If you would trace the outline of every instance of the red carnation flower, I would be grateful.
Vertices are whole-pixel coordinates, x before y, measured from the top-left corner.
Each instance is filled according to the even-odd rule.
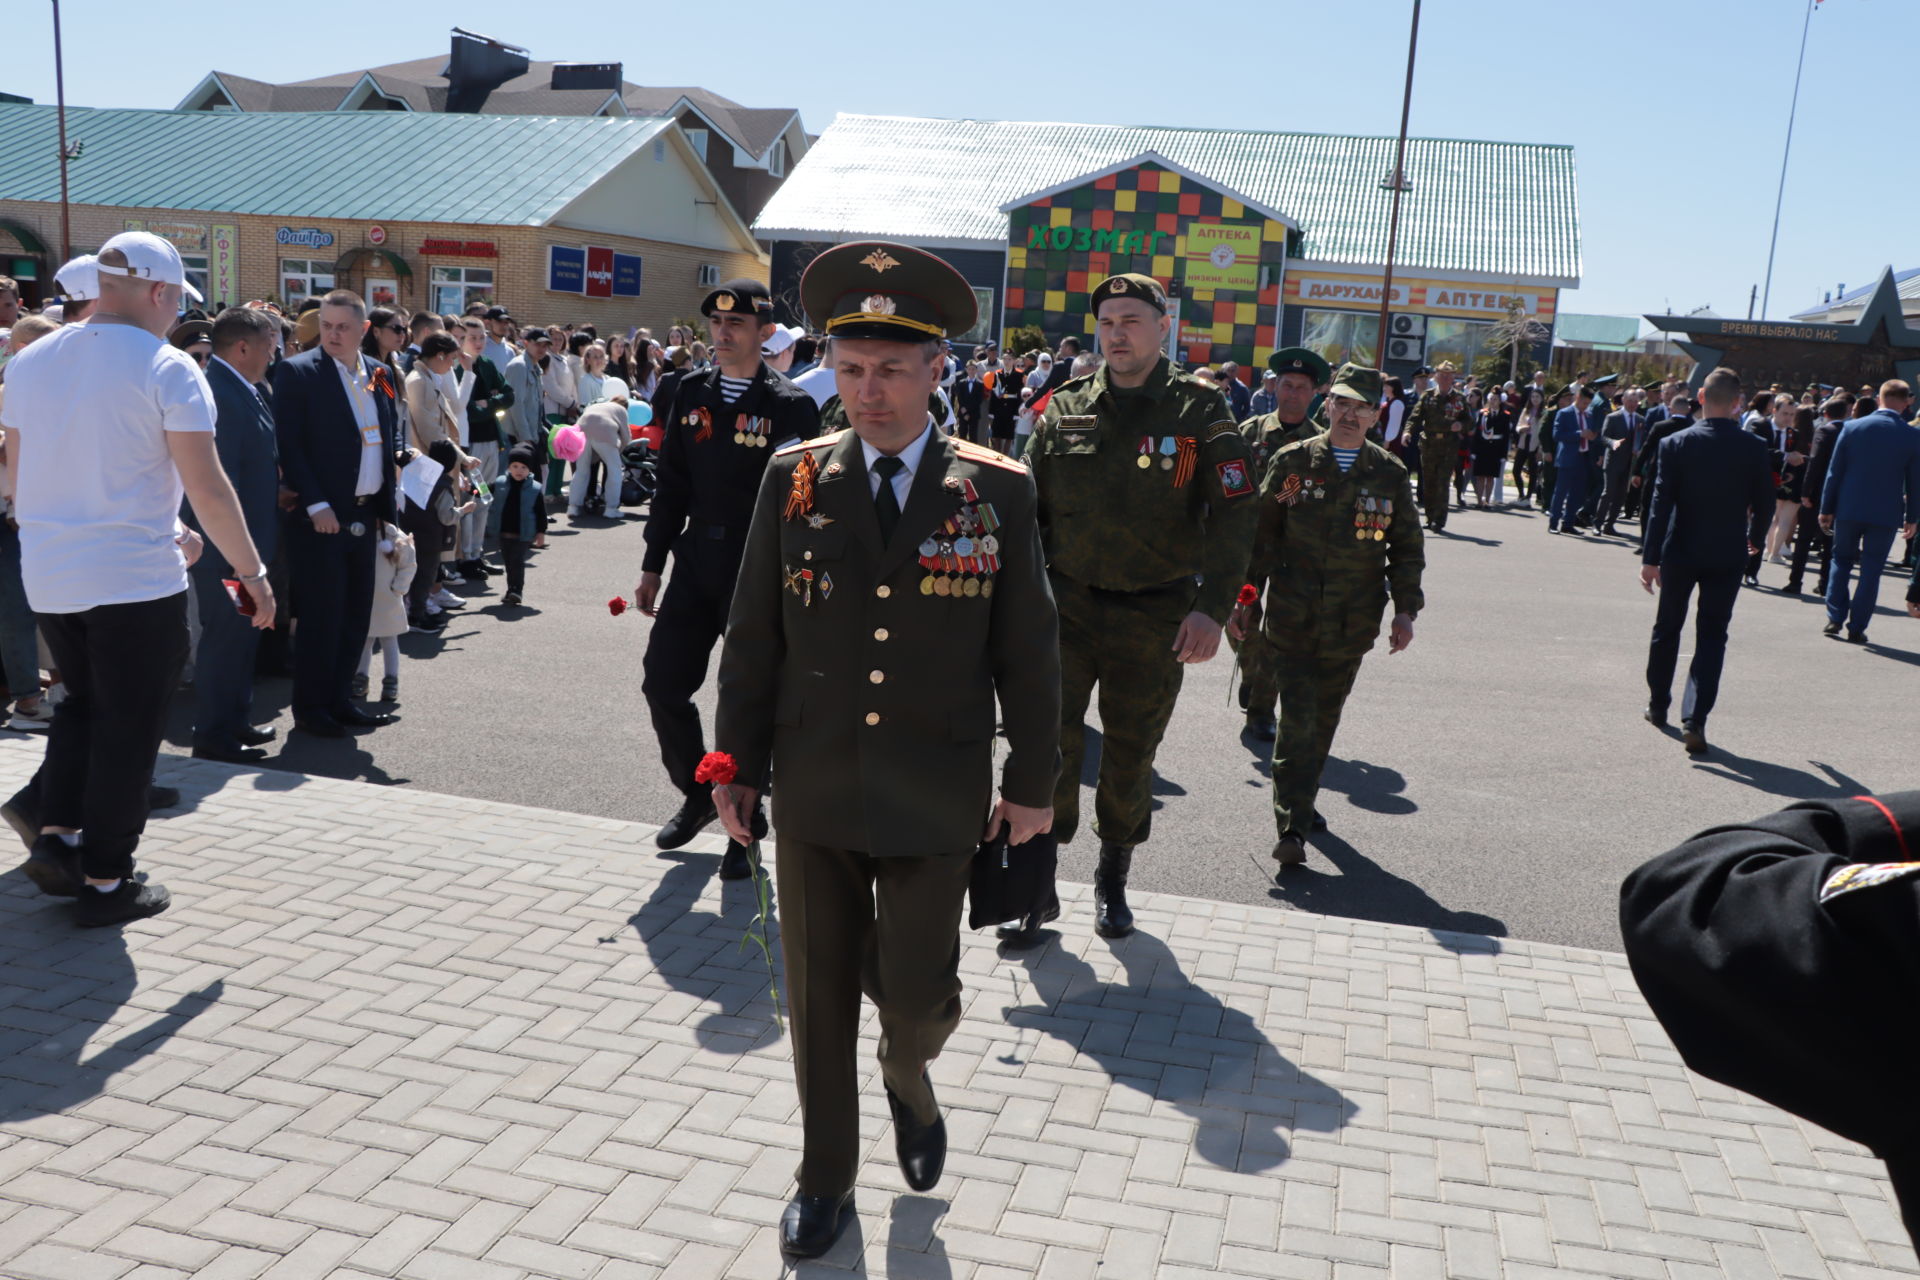
[[[1256,588],[1251,584],[1244,584],[1237,594],[1236,604],[1243,606],[1250,606],[1258,602],[1259,594]]]
[[[695,781],[704,784],[731,784],[737,776],[737,764],[731,756],[722,752],[709,752],[703,756],[696,769]]]
[[[627,601],[622,597],[616,596],[608,601],[607,607],[612,615],[617,617],[624,613],[628,607]]]

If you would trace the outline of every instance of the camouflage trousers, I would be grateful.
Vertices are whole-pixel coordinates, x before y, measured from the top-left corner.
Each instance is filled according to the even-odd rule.
[[[1452,482],[1458,454],[1457,446],[1442,452],[1423,447],[1420,456],[1421,501],[1426,520],[1436,527],[1444,527],[1452,497]],[[1454,437],[1449,436],[1450,445]]]
[[[1062,722],[1060,741],[1063,767],[1055,789],[1053,832],[1062,845],[1071,841],[1078,828],[1085,740],[1085,715],[1097,684],[1102,733],[1095,800],[1094,832],[1101,841],[1132,848],[1148,839],[1151,823],[1153,762],[1177,698],[1185,669],[1172,652],[1173,639],[1194,601],[1194,589],[1187,585],[1136,593],[1101,591],[1053,574],[1051,579],[1060,619]]]
[[[1342,712],[1366,652],[1287,654],[1278,662],[1279,724],[1272,765],[1273,805],[1278,833],[1283,836],[1290,830],[1304,835],[1310,830],[1321,777]]]
[[[1246,711],[1274,713],[1278,694],[1277,672],[1281,659],[1273,644],[1266,636],[1263,628],[1254,626],[1245,637],[1235,645]]]

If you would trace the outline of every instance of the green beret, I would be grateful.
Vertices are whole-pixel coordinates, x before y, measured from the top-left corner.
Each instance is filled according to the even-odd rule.
[[[1276,374],[1299,373],[1307,375],[1315,387],[1326,385],[1331,375],[1329,363],[1317,353],[1302,347],[1291,347],[1275,351],[1267,362],[1269,370]]]
[[[1101,303],[1116,298],[1133,298],[1145,303],[1164,315],[1167,311],[1166,295],[1163,287],[1152,277],[1137,273],[1125,273],[1109,277],[1098,284],[1092,292],[1092,308],[1096,316]]]
[[[1383,391],[1383,374],[1378,370],[1364,367],[1351,363],[1344,363],[1333,377],[1333,384],[1327,393],[1331,397],[1341,397],[1361,401],[1370,406],[1376,406],[1381,402]]]
[[[922,343],[965,332],[974,326],[978,312],[977,297],[963,276],[945,260],[923,250],[890,242],[864,241],[837,245],[816,256],[803,273],[800,288],[802,306],[815,327],[834,337]]]

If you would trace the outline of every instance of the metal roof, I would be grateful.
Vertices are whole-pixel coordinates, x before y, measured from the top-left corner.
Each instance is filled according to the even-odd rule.
[[[75,203],[312,218],[540,226],[673,124],[669,119],[428,114],[398,111],[271,113],[68,108],[67,139],[84,144],[81,156],[69,164],[70,199]],[[0,169],[8,198],[49,202],[59,200],[56,110],[53,106],[0,104]]]
[[[1253,203],[1283,211],[1304,230],[1299,256],[1319,262],[1377,264],[1385,259],[1390,192],[1381,188],[1392,168],[1395,138],[1064,123],[960,120],[839,114],[755,220],[755,233],[763,240],[842,240],[873,236],[955,247],[1003,247],[1007,236],[1006,202],[1152,151]],[[1573,149],[1562,145],[1409,138],[1406,168],[1412,189],[1403,195],[1397,266],[1474,273],[1572,287],[1581,276],[1577,183]]]
[[[1836,312],[1855,313],[1862,309],[1878,288],[1878,278],[1875,283],[1850,290],[1817,306],[1792,314],[1791,320],[1820,322],[1826,320]],[[1898,296],[1903,302],[1920,300],[1920,267],[1894,273]]]

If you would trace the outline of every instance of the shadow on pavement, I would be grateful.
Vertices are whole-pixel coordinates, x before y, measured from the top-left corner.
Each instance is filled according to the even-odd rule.
[[[1346,795],[1355,808],[1386,815],[1407,815],[1418,811],[1419,806],[1404,795],[1407,784],[1404,775],[1393,769],[1353,759],[1345,760],[1329,756],[1322,776],[1321,789]]]
[[[1427,928],[1447,950],[1497,953],[1501,947],[1491,939],[1508,935],[1504,922],[1485,914],[1447,909],[1415,883],[1390,872],[1329,831],[1309,835],[1308,845],[1332,863],[1337,875],[1322,870],[1311,862],[1284,870],[1268,895],[1302,910],[1338,917]],[[1445,935],[1476,935],[1465,939]]]
[[[1697,771],[1711,776],[1741,783],[1770,794],[1794,800],[1848,797],[1871,793],[1871,788],[1830,765],[1816,761],[1808,761],[1818,773],[1783,764],[1777,764],[1738,755],[1714,744],[1709,755],[1694,765]]]
[[[1031,980],[1039,1003],[1005,1009],[1009,1023],[1061,1038],[1094,1062],[1117,1083],[1174,1106],[1197,1122],[1193,1149],[1218,1168],[1255,1174],[1281,1165],[1292,1154],[1285,1131],[1335,1132],[1355,1115],[1355,1105],[1336,1089],[1304,1072],[1283,1056],[1251,1016],[1231,1007],[1189,979],[1168,947],[1157,938],[1139,932],[1107,944],[1124,967],[1125,982],[1100,983],[1091,964],[1058,945],[1007,954]]]
[[[910,1275],[935,1280],[951,1280],[953,1270],[944,1243],[936,1233],[939,1220],[951,1208],[948,1200],[924,1194],[905,1193],[895,1197],[891,1207],[886,1243],[888,1275]]]
[[[781,1036],[781,1027],[771,1019],[771,1002],[759,1010],[751,1007],[769,996],[765,963],[756,943],[741,944],[758,910],[752,880],[721,883],[721,912],[697,910],[707,883],[718,871],[719,855],[674,851],[657,855],[672,864],[630,921],[656,971],[672,990],[716,1005],[693,1029],[701,1048],[714,1052],[738,1053]],[[776,923],[769,940],[777,957],[780,940]]]

